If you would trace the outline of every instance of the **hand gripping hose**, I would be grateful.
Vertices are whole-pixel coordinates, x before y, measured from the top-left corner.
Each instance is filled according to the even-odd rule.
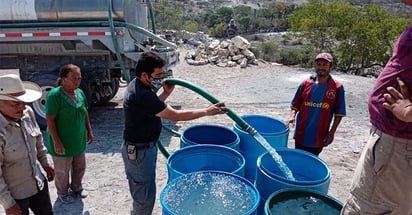
[[[205,98],[209,101],[214,104],[219,102],[219,100],[203,89],[190,82],[181,79],[173,78],[169,78],[165,79],[165,81],[166,85],[167,84],[179,85],[189,89],[197,93]],[[245,131],[251,135],[253,136],[258,132],[240,117],[234,113],[231,109],[227,109],[227,115],[234,121]],[[169,157],[169,154],[159,140],[157,144],[162,154],[167,158]],[[180,134],[173,130],[164,126],[162,127],[165,128],[173,134],[179,136],[180,136]]]
[[[173,78],[168,78],[164,80],[166,84],[170,84],[179,85],[189,89],[197,93],[205,98],[209,101],[214,104],[219,102],[220,101],[205,90],[197,86],[190,82],[181,79]],[[231,109],[227,109],[227,115],[234,121],[245,131],[251,135],[253,136],[258,132],[240,117],[234,113]]]

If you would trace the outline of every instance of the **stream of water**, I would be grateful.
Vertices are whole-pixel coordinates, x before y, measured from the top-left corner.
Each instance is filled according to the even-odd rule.
[[[275,148],[274,148],[269,144],[265,138],[258,133],[256,133],[253,137],[265,148],[278,165],[280,169],[288,180],[295,181],[297,180],[294,177],[292,172],[284,162],[281,156],[276,152]]]

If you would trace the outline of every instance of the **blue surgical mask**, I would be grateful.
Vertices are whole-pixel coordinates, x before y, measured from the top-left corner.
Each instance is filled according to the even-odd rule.
[[[154,78],[152,77],[153,80],[151,82],[152,88],[155,90],[157,90],[161,88],[162,86],[162,85],[164,78]]]

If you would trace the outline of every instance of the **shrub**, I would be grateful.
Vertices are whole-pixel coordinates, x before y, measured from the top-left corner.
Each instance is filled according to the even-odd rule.
[[[267,61],[274,61],[277,57],[279,48],[278,45],[272,42],[269,42],[265,41],[267,42],[262,42],[259,47],[260,49],[261,54],[262,54],[261,58]]]
[[[294,47],[290,48],[283,48],[279,53],[279,59],[276,61],[284,65],[294,65],[307,66],[310,61],[310,54],[308,54],[305,50],[305,48],[297,47]]]

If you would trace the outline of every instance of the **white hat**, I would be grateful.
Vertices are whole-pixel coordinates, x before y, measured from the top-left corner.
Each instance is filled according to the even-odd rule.
[[[0,100],[22,101],[28,103],[33,102],[41,98],[42,94],[42,89],[36,84],[32,82],[25,81],[21,81],[18,75],[11,74],[0,76]]]

